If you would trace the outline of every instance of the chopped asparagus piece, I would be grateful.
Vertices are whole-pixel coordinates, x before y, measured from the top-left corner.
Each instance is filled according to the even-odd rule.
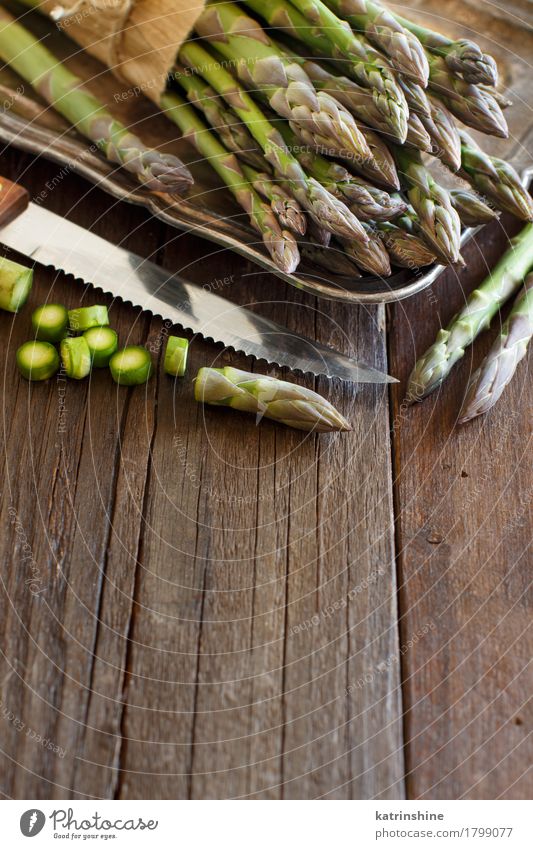
[[[103,305],[96,305],[88,307],[79,308],[68,311],[68,317],[70,329],[74,332],[83,332],[93,327],[96,327],[109,325],[109,321],[107,307]]]
[[[67,334],[68,322],[68,311],[62,304],[46,304],[37,308],[32,315],[32,325],[36,339],[42,341],[53,343],[57,343],[64,339]]]
[[[60,347],[60,352],[63,369],[68,377],[76,379],[83,379],[91,372],[91,356],[88,344],[83,336],[79,337],[68,337],[62,340]]]
[[[98,368],[107,367],[111,358],[118,348],[118,335],[115,330],[107,326],[93,327],[83,333],[83,337],[86,341],[91,355],[92,366]]]
[[[152,362],[149,352],[144,348],[140,346],[129,346],[117,352],[111,358],[109,365],[112,377],[117,384],[130,386],[142,384],[148,381],[152,373]]]
[[[33,278],[33,270],[7,259],[2,257],[0,260],[0,308],[10,312],[16,313],[23,306],[27,299],[32,286]]]
[[[164,361],[164,369],[167,374],[180,377],[184,376],[186,369],[188,349],[189,344],[187,339],[171,335],[168,339]]]
[[[16,356],[17,364],[22,376],[28,380],[35,381],[40,381],[48,379],[56,373],[59,367],[59,357],[57,352],[53,345],[44,341],[28,341],[18,348]]]

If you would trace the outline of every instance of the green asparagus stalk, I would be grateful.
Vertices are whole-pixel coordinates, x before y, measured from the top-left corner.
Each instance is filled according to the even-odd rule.
[[[398,190],[400,187],[400,181],[396,166],[394,157],[387,145],[377,132],[363,126],[361,126],[361,130],[364,134],[372,155],[372,159],[365,163],[353,161],[352,166],[353,169],[370,180],[383,186],[388,189]]]
[[[533,201],[528,191],[522,186],[519,176],[513,167],[505,161],[484,153],[474,140],[467,134],[461,131],[460,136],[462,144],[462,165],[461,176],[465,177],[477,191],[489,198],[500,210],[509,212],[521,220],[528,221],[533,220]]]
[[[502,110],[504,110],[512,106],[513,102],[502,92],[495,88],[491,86],[487,86],[483,84],[479,84],[478,87],[483,91],[491,95],[496,101]]]
[[[183,134],[209,162],[230,190],[239,204],[248,214],[251,224],[261,235],[266,248],[277,266],[287,273],[293,272],[298,265],[300,258],[296,241],[290,232],[281,229],[270,207],[263,203],[257,193],[245,178],[235,155],[227,151],[203,123],[194,109],[175,93],[165,93],[161,99],[161,105],[168,117],[177,124]]]
[[[365,225],[366,232],[369,237],[368,242],[364,245],[354,242],[341,241],[346,254],[355,261],[356,265],[362,270],[379,277],[388,277],[391,273],[391,268],[389,255],[383,241],[373,227]]]
[[[217,131],[223,145],[229,150],[239,154],[239,158],[244,162],[260,170],[264,168],[264,158],[260,149],[248,130],[235,114],[205,81],[195,74],[177,65],[174,70],[174,77],[186,93],[188,100],[197,108],[201,110],[211,127]]]
[[[399,72],[415,80],[424,87],[427,85],[429,73],[428,61],[420,41],[406,26],[401,24],[387,9],[371,0],[326,0],[326,4],[341,18],[347,21],[353,29],[361,33],[377,48],[388,57],[393,67]]]
[[[430,55],[430,87],[449,110],[456,117],[468,126],[485,133],[503,138],[508,138],[508,127],[500,106],[494,96],[486,89],[480,88],[454,75],[448,68],[444,60],[440,56]]]
[[[259,171],[243,163],[242,168],[245,177],[259,195],[269,202],[274,213],[282,226],[297,235],[304,235],[306,231],[306,218],[298,203],[280,184],[275,182],[269,174],[264,171]]]
[[[432,140],[421,119],[414,113],[410,113],[408,121],[408,130],[407,137],[405,142],[406,146],[425,152],[432,152]]]
[[[453,205],[459,215],[462,224],[467,227],[475,227],[489,223],[499,217],[499,212],[491,207],[475,192],[464,189],[451,189],[450,196]]]
[[[297,140],[288,125],[280,123],[279,129],[285,141],[306,171],[336,197],[344,201],[353,211],[358,218],[363,221],[374,220],[388,220],[395,217],[406,209],[406,204],[397,194],[393,197],[385,191],[378,188],[365,179],[355,176],[342,165],[319,155],[315,152],[297,144]]]
[[[231,2],[222,2],[207,7],[196,21],[195,26],[197,34],[209,41],[225,58],[233,62],[236,74],[243,83],[264,99],[277,114],[289,121],[306,142],[331,149],[331,155],[365,160],[370,157],[370,151],[351,113],[325,92],[317,92],[312,82],[299,64],[277,49],[260,24],[246,14],[242,8]]]
[[[93,142],[108,159],[129,171],[144,185],[151,190],[173,194],[181,193],[191,185],[193,180],[188,170],[177,157],[147,148],[138,137],[113,117],[106,107],[84,87],[81,80],[73,74],[40,42],[4,10],[0,8],[0,59],[9,65],[49,104],[68,120],[83,135]]]
[[[404,77],[399,77],[399,83],[406,100],[410,112],[414,112],[420,117],[424,116],[431,117],[431,107],[427,97],[427,91],[414,81]]]
[[[458,130],[453,117],[440,100],[430,93],[427,98],[430,109],[430,115],[421,114],[420,119],[431,140],[431,152],[454,172],[460,168],[461,162],[461,142]]]
[[[274,27],[278,28],[309,47],[314,55],[337,61],[342,72],[370,90],[376,107],[381,113],[395,139],[402,143],[406,139],[408,110],[404,95],[391,68],[381,54],[369,45],[365,38],[354,33],[346,22],[342,21],[321,3],[316,0],[298,0],[299,10],[289,0],[246,0],[247,5]]]
[[[512,296],[533,266],[533,224],[528,224],[511,242],[510,248],[499,261],[489,276],[469,297],[465,306],[452,320],[446,329],[441,329],[437,335],[436,341],[417,362],[409,379],[408,394],[413,400],[421,400],[438,387],[448,375],[455,364],[463,357],[466,347],[472,343],[482,331],[488,328],[493,317],[507,300]]]
[[[244,412],[255,413],[258,419],[265,417],[303,431],[329,432],[334,431],[350,431],[351,427],[344,417],[326,400],[316,393],[304,387],[272,377],[243,371],[231,367],[219,368],[201,368],[195,380],[195,399],[199,402],[230,407]]]
[[[279,133],[266,118],[264,114],[247,93],[223,67],[215,63],[210,53],[197,43],[189,41],[183,44],[179,53],[180,61],[188,67],[193,67],[226,101],[243,121],[263,150],[266,158],[278,178],[286,181],[292,195],[317,223],[328,228],[331,232],[347,238],[355,238],[366,242],[366,236],[360,223],[347,207],[331,195],[313,178],[309,177],[288,149]]]
[[[482,83],[492,86],[497,85],[498,77],[497,65],[492,56],[484,53],[476,43],[466,39],[454,41],[441,34],[414,23],[398,15],[394,15],[395,19],[407,30],[413,34],[425,48],[443,58],[449,70],[455,74],[460,74],[466,82],[477,84]]]
[[[519,363],[524,357],[533,334],[533,274],[529,274],[524,283],[524,287],[518,296],[507,319],[503,325],[497,339],[480,367],[473,375],[470,381],[460,414],[459,421],[463,423],[487,412],[496,404],[515,372]]]
[[[421,238],[413,232],[408,232],[392,222],[379,222],[376,226],[394,266],[405,267],[414,270],[432,264],[437,261],[437,257]]]
[[[396,147],[396,158],[403,177],[408,187],[408,197],[420,220],[420,226],[425,237],[438,257],[440,261],[450,264],[461,262],[460,251],[461,226],[459,217],[450,200],[449,192],[435,181],[423,163],[418,152]]]

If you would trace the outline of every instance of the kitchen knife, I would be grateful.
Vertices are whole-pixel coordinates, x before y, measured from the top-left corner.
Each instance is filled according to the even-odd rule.
[[[233,304],[205,288],[191,283],[140,257],[31,202],[25,188],[0,177],[0,242],[41,264],[72,275],[111,295],[193,332],[204,338],[275,365],[354,382],[383,384],[396,382],[394,378],[318,343],[297,334],[247,309]]]

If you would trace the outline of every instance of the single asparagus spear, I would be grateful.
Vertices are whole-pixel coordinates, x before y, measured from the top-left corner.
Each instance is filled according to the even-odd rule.
[[[447,328],[439,331],[435,342],[417,362],[409,379],[408,394],[413,400],[420,400],[428,395],[442,383],[453,367],[464,355],[465,350],[490,323],[494,315],[516,290],[533,265],[533,224],[528,224],[511,242],[511,247],[500,260],[489,276],[469,297],[465,306],[452,320]]]
[[[244,123],[263,150],[265,158],[279,178],[286,181],[292,195],[319,225],[327,227],[330,231],[346,238],[354,238],[366,241],[366,235],[360,223],[345,205],[332,196],[313,178],[309,177],[288,149],[279,133],[266,118],[264,114],[247,93],[225,69],[213,59],[212,55],[196,42],[188,41],[183,44],[179,53],[180,61],[187,66],[195,68],[202,76],[226,101]]]
[[[245,177],[259,195],[269,202],[274,213],[282,226],[297,235],[304,235],[306,231],[306,218],[297,201],[277,182],[265,171],[259,171],[243,163],[242,168]]]
[[[467,134],[461,131],[460,135],[462,144],[461,152],[462,156],[462,168],[461,173],[476,190],[491,199],[498,209],[509,212],[521,220],[528,221],[533,220],[533,201],[528,191],[522,186],[519,176],[513,167],[505,161],[484,153],[474,140]]]
[[[391,68],[381,54],[369,45],[366,39],[352,32],[348,24],[338,18],[322,3],[298,0],[299,6],[307,11],[303,15],[289,0],[246,0],[248,6],[261,16],[272,26],[278,28],[308,46],[316,56],[338,61],[341,72],[354,79],[371,92],[375,105],[387,123],[394,138],[401,143],[406,139],[408,110],[404,95]]]
[[[239,6],[229,1],[207,6],[195,23],[196,32],[211,43],[225,58],[233,62],[237,76],[245,85],[264,98],[276,113],[289,121],[296,131],[304,135],[305,140],[318,146],[327,145],[335,156],[366,159],[370,157],[370,152],[352,114],[326,92],[317,92],[312,82],[299,64],[277,49],[262,27]]]
[[[282,230],[270,207],[263,203],[257,193],[245,178],[235,155],[227,151],[213,134],[209,131],[193,108],[176,93],[165,93],[161,99],[161,106],[169,118],[177,124],[183,134],[209,162],[230,190],[239,204],[248,214],[252,226],[261,234],[264,244],[275,263],[286,273],[291,273],[297,268],[300,259],[296,241],[290,232]]]
[[[370,0],[326,0],[326,4],[341,18],[347,21],[354,30],[362,34],[376,47],[387,56],[396,70],[414,80],[424,87],[427,85],[429,73],[428,61],[419,39],[384,7]]]
[[[240,159],[253,167],[260,169],[264,169],[264,158],[261,150],[245,126],[227,105],[201,77],[177,65],[174,70],[174,77],[186,93],[188,99],[194,106],[202,111],[207,121],[217,132],[223,144],[228,150],[239,154]]]
[[[408,197],[420,220],[420,226],[426,238],[439,259],[447,264],[460,263],[460,244],[461,226],[459,217],[450,200],[449,192],[435,181],[423,163],[419,153],[398,147],[395,151],[398,164],[402,175],[408,187]]]
[[[508,138],[508,127],[499,104],[493,95],[486,89],[480,88],[456,76],[451,72],[442,58],[436,55],[430,55],[430,87],[449,110],[454,115],[466,125],[485,133],[503,138]]]
[[[430,115],[421,114],[420,119],[431,139],[431,152],[452,170],[456,172],[461,166],[461,142],[458,130],[453,117],[449,111],[438,98],[429,93],[427,98],[430,109]]]
[[[218,368],[201,368],[195,380],[195,399],[199,402],[230,407],[244,412],[255,413],[259,422],[263,416],[300,430],[322,432],[337,431],[350,431],[351,427],[344,417],[326,400],[316,393],[304,387],[272,377],[243,371],[230,367]]]
[[[415,112],[420,118],[424,115],[431,117],[431,107],[427,97],[427,91],[414,81],[404,77],[399,77],[399,83],[405,97],[410,112]]]
[[[405,142],[406,146],[425,152],[432,152],[432,140],[423,123],[419,116],[414,113],[410,113],[408,121],[408,130],[407,137]]]
[[[465,189],[451,189],[450,196],[453,205],[459,215],[462,224],[467,227],[475,227],[489,223],[499,217],[499,212],[491,207],[475,192]]]
[[[83,86],[82,80],[73,74],[40,42],[4,10],[0,8],[0,58],[9,65],[50,105],[75,126],[80,133],[96,144],[108,160],[121,166],[130,172],[144,185],[151,190],[173,194],[181,193],[194,183],[191,174],[177,157],[147,148],[137,136],[113,117],[106,107]]]
[[[408,232],[392,222],[378,222],[376,226],[393,264],[400,267],[406,267],[414,270],[432,264],[437,261],[436,256],[421,238],[413,232]]]
[[[497,65],[492,56],[484,53],[476,43],[466,39],[454,41],[441,34],[394,14],[395,19],[407,30],[414,34],[422,45],[428,50],[443,58],[450,71],[457,74],[461,74],[465,81],[476,84],[481,83],[493,86],[497,85],[498,77]]]
[[[372,159],[364,163],[356,161],[352,161],[352,168],[372,181],[378,183],[388,189],[398,190],[400,187],[400,181],[397,170],[394,157],[386,143],[377,132],[361,125],[361,130],[364,134],[368,145],[372,154]]]
[[[518,296],[507,319],[503,325],[497,339],[480,367],[473,375],[470,381],[460,414],[459,421],[463,423],[487,412],[495,405],[512,378],[519,363],[524,357],[533,334],[533,274],[529,274],[526,278],[523,289]]]
[[[391,273],[391,268],[389,255],[380,234],[368,225],[364,225],[369,239],[365,245],[351,241],[340,240],[347,255],[353,259],[359,268],[373,275],[381,277],[388,277]]]
[[[376,220],[388,220],[395,217],[406,209],[406,204],[397,194],[393,197],[385,191],[378,188],[368,181],[352,174],[342,165],[319,155],[314,151],[297,144],[297,138],[288,126],[280,122],[279,129],[285,141],[307,173],[316,179],[333,195],[347,203],[361,221]]]

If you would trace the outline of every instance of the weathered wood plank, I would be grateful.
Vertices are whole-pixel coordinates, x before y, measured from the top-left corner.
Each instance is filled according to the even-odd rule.
[[[455,424],[469,375],[478,366],[498,330],[498,323],[478,340],[440,390],[419,405],[408,409],[402,402],[405,382],[416,357],[431,343],[439,326],[446,323],[505,248],[507,236],[497,224],[465,252],[469,268],[457,280],[452,271],[445,274],[433,288],[437,307],[429,313],[423,296],[394,308],[394,331],[391,335],[391,367],[403,381],[396,393],[394,431],[399,512],[400,593],[406,715],[408,787],[411,798],[530,798],[532,745],[528,733],[531,721],[529,664],[532,650],[531,619],[533,600],[530,581],[532,481],[530,460],[532,396],[527,361],[521,364],[515,379],[491,414],[462,427]]]

